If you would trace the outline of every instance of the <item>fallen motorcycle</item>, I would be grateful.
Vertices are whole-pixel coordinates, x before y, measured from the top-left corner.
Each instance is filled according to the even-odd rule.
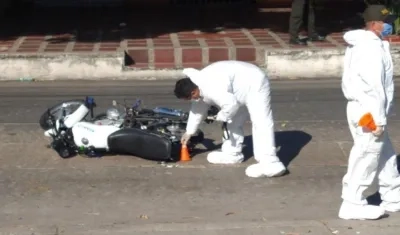
[[[96,106],[94,99],[87,96],[85,100],[70,100],[62,102],[48,109],[40,118],[39,123],[42,129],[45,130],[45,136],[51,137],[50,147],[56,151],[61,158],[69,158],[79,154],[83,154],[89,157],[96,157],[105,154],[125,154],[139,157],[150,160],[161,161],[178,161],[181,146],[180,141],[182,135],[184,134],[187,123],[188,113],[178,110],[162,107],[157,107],[153,109],[142,108],[141,101],[137,100],[134,105],[131,106],[113,101],[113,107],[107,109],[105,113],[94,115],[94,109]],[[196,145],[202,142],[204,138],[204,133],[199,129],[196,134],[191,137],[188,147],[191,152]],[[205,122],[209,123],[213,122],[213,118],[219,110],[213,106],[209,110]],[[121,112],[118,107],[122,107],[123,111]]]

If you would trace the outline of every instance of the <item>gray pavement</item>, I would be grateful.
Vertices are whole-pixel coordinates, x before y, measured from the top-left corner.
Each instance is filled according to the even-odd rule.
[[[251,138],[247,138],[246,154],[250,159],[242,164],[233,166],[221,166],[209,165],[206,161],[206,152],[200,153],[194,157],[192,162],[165,165],[140,159],[132,156],[110,156],[97,159],[88,159],[79,156],[71,159],[61,159],[51,150],[46,148],[47,143],[37,123],[40,115],[48,107],[59,101],[91,95],[95,97],[101,111],[114,100],[142,98],[148,106],[164,106],[188,109],[188,104],[175,99],[172,94],[173,81],[152,81],[64,82],[60,81],[31,83],[7,82],[0,83],[0,149],[0,234],[203,234],[280,234],[289,235],[310,234],[314,235],[337,234],[373,234],[398,235],[400,214],[392,213],[382,220],[372,221],[342,221],[337,218],[340,201],[341,180],[345,172],[348,154],[352,144],[345,119],[345,104],[338,81],[273,81],[273,110],[276,121],[277,143],[280,149],[279,155],[288,166],[290,174],[275,179],[252,179],[245,176],[244,171],[246,166],[254,162],[251,152]],[[208,139],[203,149],[217,146],[220,142],[219,125],[202,125]],[[391,137],[398,151],[400,145],[400,119],[395,113],[390,119]],[[245,127],[246,135],[250,133],[251,127],[249,123]],[[395,111],[400,108],[397,95]]]

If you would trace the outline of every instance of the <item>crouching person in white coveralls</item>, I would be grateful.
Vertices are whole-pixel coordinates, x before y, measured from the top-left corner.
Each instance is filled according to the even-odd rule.
[[[270,177],[281,176],[286,172],[286,168],[277,156],[275,142],[273,117],[270,102],[270,86],[269,81],[266,75],[261,69],[254,65],[249,63],[237,61],[221,61],[209,65],[200,71],[192,68],[183,69],[183,72],[187,77],[177,81],[174,92],[178,99],[192,100],[192,105],[190,110],[186,132],[182,138],[182,144],[186,144],[189,139],[197,130],[200,124],[206,117],[209,106],[214,105],[220,108],[220,110],[216,117],[216,121],[226,122],[227,126],[228,138],[224,139],[221,150],[209,153],[207,157],[208,162],[215,164],[232,164],[241,163],[244,159],[242,151],[244,138],[243,125],[250,117],[252,124],[252,132],[254,156],[258,163],[250,166],[246,169],[246,175],[250,177]]]
[[[356,219],[360,220],[371,219],[377,219],[383,216],[386,211],[395,212],[400,211],[400,175],[397,168],[396,154],[390,141],[387,126],[389,113],[392,105],[394,89],[393,78],[393,65],[388,42],[381,39],[391,33],[391,24],[396,17],[389,14],[388,10],[383,6],[377,5],[371,5],[364,11],[364,17],[366,24],[366,28],[347,32],[344,36],[345,41],[349,44],[344,57],[344,68],[342,82],[343,93],[348,101],[347,106],[347,117],[350,130],[354,143],[350,153],[347,172],[343,179],[342,197],[343,201],[338,216],[343,219]],[[380,206],[368,205],[366,198],[366,190],[377,182],[379,186],[379,192],[383,201]],[[367,113],[372,114],[376,127],[375,131],[358,125],[360,118]]]

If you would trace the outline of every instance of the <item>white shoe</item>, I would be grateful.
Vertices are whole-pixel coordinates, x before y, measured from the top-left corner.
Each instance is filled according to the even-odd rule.
[[[267,163],[259,163],[251,165],[247,168],[245,172],[248,177],[258,178],[261,177],[277,177],[283,175],[286,171],[286,169],[282,162],[278,161],[279,162]]]
[[[347,220],[374,220],[378,219],[384,215],[386,210],[379,206],[369,205],[360,205],[351,203],[344,201],[341,206],[338,216],[342,219]]]
[[[389,202],[387,202],[383,201],[380,205],[381,208],[387,211],[392,212],[399,212],[400,210],[400,202],[395,203]]]
[[[239,153],[235,155],[233,155],[221,152],[222,151],[215,151],[210,153],[209,153],[207,157],[208,162],[214,164],[235,164],[243,162],[244,158],[244,155],[241,153]]]

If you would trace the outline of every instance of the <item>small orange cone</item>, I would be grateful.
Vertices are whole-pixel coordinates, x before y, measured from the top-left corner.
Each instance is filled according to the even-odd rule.
[[[191,161],[190,155],[188,149],[186,145],[182,145],[181,149],[180,160],[181,161]]]
[[[371,113],[366,113],[368,114],[363,115],[359,121],[358,124],[360,126],[365,127],[373,131],[376,129],[376,126]]]

